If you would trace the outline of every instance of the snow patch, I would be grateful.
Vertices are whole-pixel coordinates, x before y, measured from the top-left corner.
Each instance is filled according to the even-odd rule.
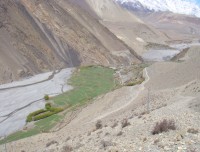
[[[142,9],[141,6],[143,6],[146,10],[153,11],[157,11],[155,12],[162,11],[169,11],[175,13],[181,14],[190,15],[198,17],[200,17],[200,7],[195,0],[114,0],[122,4],[126,4],[133,8],[133,9],[137,9],[141,10]]]

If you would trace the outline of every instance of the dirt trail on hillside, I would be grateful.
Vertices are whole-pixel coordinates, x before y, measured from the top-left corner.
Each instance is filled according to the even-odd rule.
[[[102,115],[101,115],[93,120],[92,121],[92,122],[96,122],[96,121],[104,118],[109,116],[110,115],[119,111],[126,108],[127,107],[133,102],[134,102],[134,101],[140,94],[145,88],[145,84],[149,81],[150,78],[148,74],[147,68],[145,68],[143,73],[145,80],[141,85],[140,84],[138,88],[138,86],[133,86],[131,89],[132,94],[134,95],[133,98],[129,99],[126,104],[125,104],[122,106],[121,106],[118,108],[108,113],[106,113]]]

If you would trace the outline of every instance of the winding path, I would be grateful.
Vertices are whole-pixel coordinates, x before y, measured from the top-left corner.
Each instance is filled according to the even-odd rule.
[[[106,113],[98,117],[91,121],[92,122],[96,122],[96,121],[104,118],[123,109],[130,105],[139,95],[145,88],[145,84],[150,80],[150,78],[148,74],[147,68],[145,68],[143,72],[144,78],[145,76],[145,81],[140,85],[139,90],[136,90],[135,86],[132,87],[132,89],[135,94],[134,98],[133,98],[128,102],[122,106],[117,109],[114,110],[108,113]]]

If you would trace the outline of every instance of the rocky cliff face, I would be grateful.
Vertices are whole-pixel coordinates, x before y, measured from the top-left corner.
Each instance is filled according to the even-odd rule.
[[[63,0],[57,1],[59,0],[19,0],[17,1],[11,0],[0,1],[0,76],[0,83],[3,83],[18,79],[22,77],[29,76],[34,74],[66,67],[72,67],[81,65],[96,64],[106,65],[106,66],[137,63],[141,61],[135,52],[128,47],[113,34],[92,15],[77,5],[76,5],[69,0],[65,1]]]

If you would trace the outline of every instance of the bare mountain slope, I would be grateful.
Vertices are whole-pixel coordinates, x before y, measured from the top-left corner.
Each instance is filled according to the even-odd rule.
[[[176,14],[183,14],[193,16],[200,17],[200,8],[197,0],[175,0],[177,1],[171,0],[116,0],[117,2],[130,9],[136,11],[140,11],[142,10],[146,12],[172,12]]]
[[[167,37],[172,41],[175,40],[189,40],[198,38],[200,34],[199,32],[199,28],[200,20],[199,18],[194,16],[197,16],[198,16],[199,6],[191,2],[182,1],[182,0],[176,2],[169,0],[165,2],[160,1],[154,2],[156,1],[146,1],[148,2],[141,0],[136,1],[128,0],[116,0],[120,5],[128,10],[130,10],[132,13],[136,15],[147,24],[152,26],[163,33]],[[150,9],[146,6],[146,5],[150,5],[154,8]],[[158,7],[163,4],[163,8]],[[159,3],[157,5],[153,4],[155,3]],[[182,15],[184,14],[189,14],[187,15]],[[174,8],[175,10],[172,9]]]
[[[114,65],[121,64],[128,64],[140,62],[134,55],[134,51],[130,52],[128,47],[125,45],[103,26],[97,21],[95,17],[86,12],[78,6],[76,6],[69,1],[48,0],[50,1],[34,0],[33,1],[23,0],[17,1],[11,0],[0,2],[0,60],[0,75],[1,73],[0,83],[19,79],[19,78],[50,70],[54,70],[59,68],[90,64]]]
[[[80,4],[80,0],[75,0],[72,2],[80,5],[85,7],[83,7],[86,11],[87,9],[89,13],[93,12],[97,13],[94,15],[100,20],[98,21],[104,25],[111,31],[121,40],[127,45],[133,49],[139,54],[143,54],[141,53],[146,50],[145,47],[148,43],[156,43],[165,44],[165,42],[164,41],[168,39],[164,34],[159,31],[148,25],[140,19],[127,10],[118,5],[115,1],[111,0],[102,1],[90,0],[83,0]]]
[[[98,16],[100,20],[106,21],[117,22],[117,21],[120,22],[124,21],[125,22],[143,22],[140,19],[133,15],[128,11],[124,9],[120,8],[122,7],[120,6],[112,0],[94,1],[96,0],[83,0],[80,4],[80,0],[75,0],[72,2],[82,6],[85,5],[89,6],[86,8],[85,6],[85,9],[90,10],[89,13],[93,12]]]
[[[0,1],[0,8],[1,14],[0,21],[1,25],[0,32],[0,61],[1,67],[0,72],[1,76],[0,78],[0,82],[4,81],[9,81],[13,79],[17,79],[21,76],[27,75],[39,72],[46,69],[52,69],[57,66],[61,66],[62,62],[58,63],[61,59],[56,52],[53,52],[53,49],[49,42],[45,40],[45,36],[42,33],[39,27],[37,26],[32,17],[20,3],[16,3],[10,0],[8,1]]]
[[[169,39],[174,40],[192,39],[199,38],[200,34],[199,29],[200,19],[196,17],[189,16],[177,14],[166,12],[163,13],[159,12],[160,13],[153,13],[140,15],[141,18],[145,21],[161,31],[166,34]]]

